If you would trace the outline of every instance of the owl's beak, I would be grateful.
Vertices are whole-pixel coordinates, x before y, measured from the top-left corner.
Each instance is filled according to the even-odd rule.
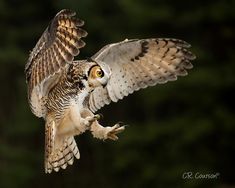
[[[102,83],[103,88],[105,88],[107,84],[107,82],[103,84]]]

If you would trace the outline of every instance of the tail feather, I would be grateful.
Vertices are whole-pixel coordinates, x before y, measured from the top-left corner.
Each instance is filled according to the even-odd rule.
[[[72,165],[75,157],[78,159],[80,158],[80,154],[75,140],[73,136],[67,136],[69,137],[61,136],[56,136],[56,129],[55,122],[53,121],[47,121],[46,126],[45,133],[46,131],[45,146],[45,172],[50,174],[53,170],[57,172],[60,168],[65,169],[68,165]]]
[[[68,140],[69,145],[68,143],[70,149],[73,153],[73,154],[78,160],[80,157],[80,153],[76,144],[76,142],[74,138],[75,137],[69,137]]]
[[[68,165],[72,165],[74,161],[74,157],[72,151],[71,153],[71,149],[70,151],[69,149],[67,153],[65,150],[64,157]]]

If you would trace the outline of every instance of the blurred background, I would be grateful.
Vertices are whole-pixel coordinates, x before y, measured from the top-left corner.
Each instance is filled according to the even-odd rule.
[[[51,1],[45,0],[38,1],[26,0],[0,0],[0,82],[1,86],[0,95],[0,188],[36,187],[85,187],[89,188],[98,187],[102,188],[137,187],[207,187],[230,188],[235,187],[235,173],[234,169],[235,149],[235,99],[235,57],[234,53],[235,31],[235,1],[224,0],[192,1],[184,0],[180,1],[158,0],[55,0]],[[117,142],[96,140],[88,132],[76,138],[81,154],[81,159],[75,161],[73,166],[68,167],[65,171],[48,175],[44,174],[44,121],[35,117],[30,111],[27,101],[24,67],[29,54],[49,22],[57,12],[65,8],[70,8],[77,12],[77,16],[86,22],[84,27],[89,34],[85,41],[87,46],[81,50],[80,59],[89,57],[106,44],[120,41],[129,38],[169,37],[182,39],[192,44],[191,50],[198,57],[193,63],[195,68],[189,71],[189,75],[178,79],[178,81],[142,90],[117,103],[107,106],[100,111],[104,116],[102,123],[106,125],[112,125],[118,121],[122,121],[130,126],[121,134]],[[217,179],[182,179],[184,172],[207,174],[219,174]]]

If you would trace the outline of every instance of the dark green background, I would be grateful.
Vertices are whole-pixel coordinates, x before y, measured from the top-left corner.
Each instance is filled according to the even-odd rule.
[[[235,37],[235,1],[223,0],[194,1],[144,0],[55,0],[51,1],[13,0],[0,0],[0,7],[0,143],[0,188],[33,187],[78,187],[99,188],[142,187],[212,187],[225,188],[235,186],[235,172],[234,168],[235,150],[235,118],[234,114],[235,96],[235,56],[234,51]],[[89,34],[85,40],[87,44],[78,58],[85,58],[91,56],[105,44],[120,41],[127,38],[169,37],[182,39],[192,44],[192,50],[198,58],[193,62],[195,68],[189,71],[189,75],[174,82],[142,90],[115,104],[107,106],[100,111],[104,116],[103,124],[112,125],[118,121],[123,121],[130,126],[121,134],[118,142],[95,140],[88,132],[76,138],[81,154],[81,159],[75,161],[74,165],[61,172],[48,175],[44,174],[44,121],[35,117],[30,111],[27,101],[24,67],[29,54],[49,22],[60,9],[69,8],[75,10],[80,18],[86,21],[85,28]],[[183,173],[189,171],[194,173],[199,172],[203,174],[220,173],[218,179],[182,179]]]

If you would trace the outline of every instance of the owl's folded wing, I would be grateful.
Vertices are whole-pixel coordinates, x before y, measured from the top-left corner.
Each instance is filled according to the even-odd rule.
[[[94,90],[90,95],[89,100],[89,108],[94,112],[112,101],[115,102],[132,93],[137,90],[158,84],[166,83],[168,81],[173,81],[177,79],[177,76],[183,76],[187,75],[187,69],[191,69],[193,67],[190,61],[195,59],[195,56],[187,49],[191,46],[182,40],[174,39],[165,39],[157,38],[159,39],[126,40],[122,42],[108,45],[104,47],[91,58],[99,63],[99,61],[108,64],[112,72],[110,80],[105,88],[99,87]]]
[[[26,81],[28,84],[28,97],[32,112],[37,116],[40,117],[44,116],[45,111],[43,102],[43,98],[48,89],[48,87],[56,83],[57,78],[68,63],[72,62],[75,56],[79,54],[79,49],[83,47],[86,44],[80,39],[88,34],[80,28],[84,23],[83,21],[78,19],[74,17],[76,13],[69,10],[62,10],[56,15],[42,35],[31,53],[27,63],[25,67]]]

